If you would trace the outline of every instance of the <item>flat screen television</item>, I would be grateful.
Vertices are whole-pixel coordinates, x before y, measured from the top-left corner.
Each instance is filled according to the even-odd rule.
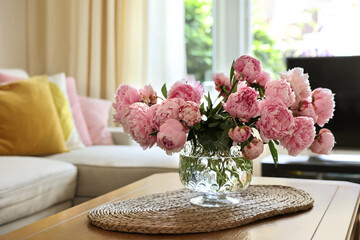
[[[332,90],[335,95],[335,111],[334,116],[324,127],[330,129],[334,134],[336,142],[334,149],[360,150],[360,56],[350,56],[348,57],[311,57],[287,58],[287,68],[291,69],[295,67],[300,67],[304,69],[304,72],[309,74],[309,80],[312,90],[319,87],[328,88]]]

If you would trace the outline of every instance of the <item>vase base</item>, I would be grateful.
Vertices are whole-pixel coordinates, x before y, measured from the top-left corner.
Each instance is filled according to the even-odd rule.
[[[226,206],[238,204],[240,201],[240,199],[227,196],[219,196],[221,197],[214,195],[204,195],[202,196],[196,197],[191,199],[190,202],[195,205],[203,207],[224,207]]]

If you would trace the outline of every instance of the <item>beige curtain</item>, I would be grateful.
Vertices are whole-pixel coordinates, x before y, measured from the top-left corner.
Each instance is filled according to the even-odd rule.
[[[184,30],[184,0],[0,0],[0,68],[23,68],[31,75],[65,72],[69,76],[76,77],[79,94],[94,97],[112,100],[115,90],[120,83],[127,83],[139,87],[149,83],[159,92],[163,84],[167,83],[169,87],[173,82],[186,77],[186,60]]]
[[[138,87],[146,84],[146,76],[147,46],[146,42],[147,36],[147,0],[30,0],[26,2],[27,20],[27,69],[30,75],[63,72],[76,78],[79,94],[98,98],[113,99],[115,89],[121,83],[129,83]]]

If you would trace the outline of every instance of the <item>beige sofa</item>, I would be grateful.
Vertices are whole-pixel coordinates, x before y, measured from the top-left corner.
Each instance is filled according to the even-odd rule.
[[[118,128],[109,128],[116,145],[92,146],[64,153],[46,156],[0,156],[0,235],[18,228],[95,197],[155,173],[177,171],[178,155],[168,156],[162,150],[155,147],[145,152]],[[28,78],[28,74],[24,70],[18,69],[0,69],[0,72],[21,78]]]
[[[155,147],[145,151],[136,144],[132,144],[129,138],[119,128],[110,128],[114,141],[118,145],[90,146],[85,148],[64,153],[40,157],[20,156],[0,156],[0,235],[16,229],[56,213],[80,203],[155,173],[177,171],[178,163],[178,155],[168,156],[162,149]]]

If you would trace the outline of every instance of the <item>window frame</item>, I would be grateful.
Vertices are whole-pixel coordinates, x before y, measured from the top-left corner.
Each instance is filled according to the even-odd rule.
[[[233,60],[244,54],[252,55],[252,44],[253,40],[252,29],[252,0],[213,0],[213,59],[212,72],[223,72],[228,74],[229,68]]]

